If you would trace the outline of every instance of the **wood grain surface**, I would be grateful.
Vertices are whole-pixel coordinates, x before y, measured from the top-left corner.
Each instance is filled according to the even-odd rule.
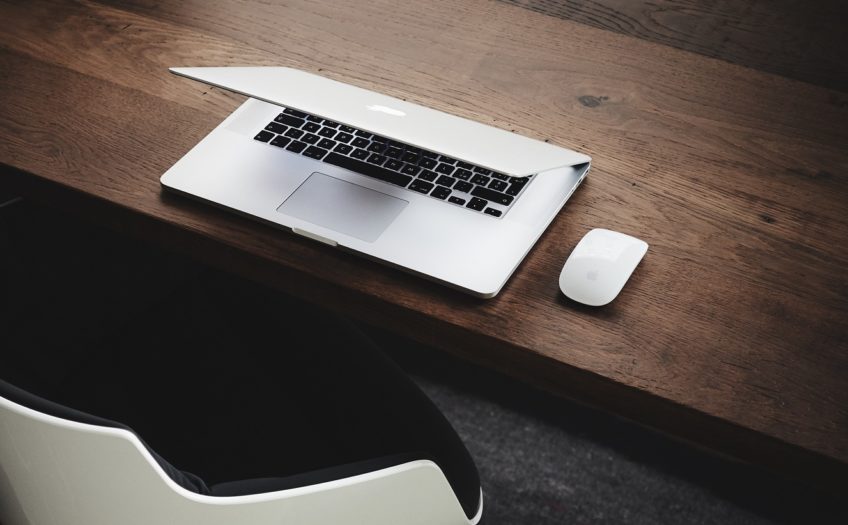
[[[163,1],[0,3],[0,17],[7,22],[0,37],[0,157],[3,188],[68,209],[102,223],[497,369],[557,393],[603,408],[695,443],[828,488],[848,486],[848,125],[848,94],[670,46],[507,3],[478,0],[406,4],[383,0],[351,4],[311,1],[276,6],[256,1],[213,2]],[[244,98],[170,75],[167,66],[280,65],[296,67],[579,150],[593,156],[593,171],[496,299],[479,300],[198,203],[162,193],[157,178],[240,103]],[[606,308],[588,308],[565,300],[556,279],[566,257],[583,234],[593,227],[604,227],[643,237],[652,247],[620,297]]]
[[[844,29],[848,15],[848,4],[842,0],[819,0],[815,2],[802,2],[794,0],[500,0],[543,13],[721,59],[753,68],[844,91],[848,90],[848,34]]]

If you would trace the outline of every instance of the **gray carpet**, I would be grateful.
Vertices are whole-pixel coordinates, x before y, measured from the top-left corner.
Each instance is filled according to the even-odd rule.
[[[480,470],[485,499],[485,524],[693,524],[848,523],[848,514],[840,502],[798,484],[784,480],[756,468],[717,457],[615,417],[553,397],[495,373],[485,371],[430,349],[408,343],[400,345],[395,337],[373,329],[370,334],[387,348],[403,349],[389,351],[447,416],[467,445]]]
[[[477,462],[485,494],[484,525],[514,524],[615,523],[636,524],[675,523],[687,524],[848,523],[844,505],[811,489],[689,447],[628,422],[542,393],[515,381],[367,326],[369,333],[406,369],[453,423]],[[186,279],[239,280],[83,222],[25,202],[0,210],[0,268],[3,278],[2,319],[32,324],[28,344],[81,347],[119,328],[123,319],[179,292]]]
[[[575,428],[564,427],[516,407],[505,406],[496,400],[479,396],[429,378],[416,377],[423,388],[447,415],[468,446],[479,467],[485,491],[486,524],[522,523],[545,524],[629,523],[635,524],[685,523],[698,524],[772,523],[768,519],[727,500],[709,488],[665,472],[655,465],[636,460],[617,448],[596,440]]]
[[[676,522],[693,524],[768,523],[765,519],[722,499],[706,489],[629,458],[614,448],[594,441],[590,438],[485,398],[473,397],[454,388],[425,379],[422,383],[428,393],[448,415],[467,443],[480,467],[486,490],[487,523],[631,523],[650,524]]]

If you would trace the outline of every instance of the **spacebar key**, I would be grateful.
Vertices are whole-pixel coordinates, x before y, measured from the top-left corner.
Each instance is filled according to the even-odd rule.
[[[486,188],[477,185],[471,192],[471,195],[478,197],[507,206],[514,200],[514,197]]]
[[[332,152],[322,159],[325,162],[340,167],[387,182],[404,187],[412,181],[412,177],[404,175],[364,162]]]

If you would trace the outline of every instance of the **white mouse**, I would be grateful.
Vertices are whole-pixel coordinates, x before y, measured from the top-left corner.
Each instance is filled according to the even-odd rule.
[[[634,237],[605,229],[593,229],[581,239],[566,261],[559,278],[559,284],[562,291],[566,296],[578,302],[592,306],[602,306],[608,304],[617,296],[648,249],[648,243]]]

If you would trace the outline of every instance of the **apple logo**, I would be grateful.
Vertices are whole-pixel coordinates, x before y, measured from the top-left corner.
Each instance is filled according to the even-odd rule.
[[[592,270],[586,273],[587,280],[588,279],[593,281],[597,280],[598,274],[597,270]]]

